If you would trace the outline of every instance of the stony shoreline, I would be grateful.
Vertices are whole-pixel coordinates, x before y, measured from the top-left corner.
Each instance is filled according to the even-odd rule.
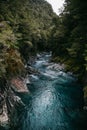
[[[1,102],[2,106],[1,104],[0,111],[1,111],[0,116],[0,125],[2,128],[9,129],[10,125],[14,125],[13,123],[17,121],[15,121],[16,117],[15,116],[17,116],[17,113],[16,106],[20,107],[20,104],[23,108],[25,106],[20,97],[15,94],[18,93],[29,93],[29,91],[26,85],[25,79],[23,78],[15,77],[17,78],[13,78],[8,82],[7,86],[3,86],[6,87],[3,95],[2,93],[0,96],[0,99],[2,94],[3,96],[3,100]],[[14,112],[14,121],[11,120],[13,114]]]
[[[4,88],[3,93],[1,90],[0,95],[0,101],[1,99],[0,106],[0,130],[8,130],[11,128],[9,127],[15,128],[18,122],[18,118],[19,116],[17,112],[17,109],[20,109],[20,105],[23,109],[25,106],[25,105],[22,100],[16,93],[22,94],[20,93],[26,93],[30,94],[30,92],[28,88],[27,89],[27,84],[30,84],[29,77],[30,74],[39,73],[39,72],[32,67],[31,66],[32,62],[34,62],[36,57],[32,57],[34,58],[30,58],[29,61],[28,65],[25,65],[26,74],[25,77],[23,77],[20,75],[12,77],[11,77],[7,80],[5,82],[3,78],[2,81],[3,82],[2,86],[3,84],[2,88]],[[14,115],[14,119],[13,117]]]
[[[20,106],[24,108],[25,106],[25,105],[22,101],[20,97],[17,95],[15,94],[18,93],[30,93],[30,92],[27,87],[27,84],[30,84],[29,77],[30,74],[36,74],[38,73],[39,75],[39,72],[31,66],[32,63],[36,61],[36,59],[40,58],[38,54],[37,56],[31,59],[25,67],[25,68],[27,72],[25,77],[19,76],[10,78],[7,82],[4,87],[5,87],[4,91],[1,95],[0,93],[0,99],[2,100],[0,107],[0,125],[1,129],[0,130],[6,129],[4,130],[9,130],[10,126],[15,127],[16,127],[16,126],[18,122],[18,120],[17,120],[19,115],[17,113],[17,108],[20,109]],[[49,62],[49,66],[45,64],[45,66],[48,66],[48,69],[52,69],[58,71],[64,71],[65,66],[63,65],[65,64],[60,64]],[[87,107],[85,102],[83,109],[87,111]],[[72,73],[68,73],[71,75],[72,75]],[[3,99],[1,99],[2,96]],[[14,116],[14,118],[11,117]]]

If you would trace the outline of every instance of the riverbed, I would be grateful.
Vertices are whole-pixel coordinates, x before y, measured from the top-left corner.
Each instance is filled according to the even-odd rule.
[[[30,65],[40,73],[38,73],[32,74],[28,76],[30,82],[28,83],[27,84],[28,88],[30,91],[29,95],[21,95],[26,105],[26,108],[21,117],[17,128],[15,129],[20,130],[85,130],[83,124],[83,93],[82,88],[77,82],[76,78],[70,73],[65,73],[64,70],[64,66],[59,64],[56,64],[50,61],[51,57],[51,53],[44,53],[40,54],[37,54],[37,57],[35,61]]]

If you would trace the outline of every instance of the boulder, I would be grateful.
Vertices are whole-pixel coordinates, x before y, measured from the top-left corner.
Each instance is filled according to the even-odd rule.
[[[11,82],[11,86],[14,91],[17,92],[21,93],[22,92],[29,92],[29,91],[25,83],[23,78],[12,78],[10,82]]]

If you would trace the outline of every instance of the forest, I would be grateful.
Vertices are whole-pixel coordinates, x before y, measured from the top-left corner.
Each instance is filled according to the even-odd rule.
[[[80,1],[82,0],[65,0],[64,6],[64,10],[61,12],[59,16],[53,12],[53,10],[51,6],[47,1],[43,0],[0,0],[0,116],[2,116],[2,110],[4,105],[8,106],[7,107],[8,115],[9,120],[13,120],[12,119],[15,104],[16,104],[14,99],[12,99],[12,95],[16,95],[13,90],[11,86],[11,82],[12,83],[14,78],[16,79],[20,79],[20,77],[25,78],[27,74],[27,70],[26,70],[25,66],[28,62],[29,65],[29,59],[36,56],[37,53],[50,52],[51,50],[52,54],[51,62],[56,63],[56,64],[60,63],[61,65],[64,64],[65,68],[64,73],[70,72],[74,75],[77,80],[77,81],[81,86],[84,93],[84,101],[83,105],[87,110],[87,2],[86,0]],[[1,129],[2,130],[4,130],[2,123],[4,121],[0,121]],[[11,125],[12,127],[15,126],[14,119]],[[45,129],[37,129],[40,130],[47,130]],[[11,103],[10,106],[9,108],[9,103]],[[17,113],[16,117],[18,115],[18,111]],[[16,112],[16,108],[15,106],[15,110]],[[32,130],[34,129],[29,129]],[[58,129],[61,130],[63,129]]]

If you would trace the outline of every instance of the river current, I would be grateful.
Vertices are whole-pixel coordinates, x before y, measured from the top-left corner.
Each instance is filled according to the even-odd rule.
[[[28,85],[29,91],[30,89],[30,94],[28,95],[26,94],[21,96],[23,97],[26,104],[26,109],[20,120],[20,121],[19,125],[17,129],[20,130],[84,130],[83,125],[82,119],[83,97],[82,87],[81,86],[77,84],[76,79],[69,73],[65,73],[63,70],[63,66],[50,62],[51,54],[47,53],[42,53],[44,54],[38,54],[37,57],[36,61],[32,64],[32,67],[36,69],[40,73],[32,74],[29,77],[30,82]]]

